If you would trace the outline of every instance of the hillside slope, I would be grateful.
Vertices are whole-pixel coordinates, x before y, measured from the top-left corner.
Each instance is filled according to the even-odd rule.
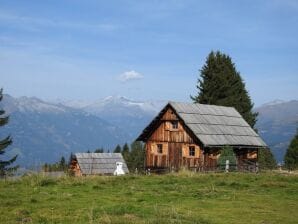
[[[7,156],[11,156],[16,153],[20,154],[17,163],[23,166],[37,166],[42,163],[47,162],[52,162],[56,161],[62,156],[68,156],[72,152],[83,152],[89,150],[93,150],[100,147],[113,148],[118,143],[122,144],[129,138],[123,130],[96,116],[87,113],[81,110],[71,108],[61,105],[57,105],[45,102],[36,98],[29,98],[25,97],[19,98],[15,98],[5,95],[2,105],[10,116],[10,121],[1,131],[1,135],[11,134],[13,138],[13,144]]]
[[[295,134],[296,130],[298,126],[298,101],[296,100],[285,102],[280,102],[280,101],[268,103],[260,107],[256,108],[256,110],[259,114],[258,119],[256,126],[259,132],[259,133],[269,146],[274,154],[276,158],[279,162],[283,161],[283,158],[289,143]]]

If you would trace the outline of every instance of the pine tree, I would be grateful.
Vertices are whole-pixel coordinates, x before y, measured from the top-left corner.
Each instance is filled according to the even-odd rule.
[[[298,128],[296,134],[292,140],[289,146],[285,155],[284,161],[285,159],[285,165],[289,170],[293,170],[298,168]]]
[[[68,166],[70,166],[72,162],[75,157],[75,156],[73,152],[71,152],[71,153],[68,160]]]
[[[130,151],[129,147],[127,143],[126,142],[122,148],[122,153],[121,151],[124,160],[125,160],[126,163],[129,168],[130,166]]]
[[[138,171],[142,171],[144,168],[145,151],[144,147],[142,143],[138,141],[136,141],[131,144],[130,159],[130,167],[129,167],[131,171],[135,171],[135,169],[138,169]]]
[[[104,149],[102,148],[98,148],[100,149],[97,149],[93,152],[96,153],[104,153]]]
[[[42,168],[44,172],[48,172],[48,164],[46,162]]]
[[[260,150],[259,148],[258,159],[259,165],[261,169],[269,169],[271,170],[275,168],[277,164],[273,154],[272,153],[270,149],[266,148],[261,148]]]
[[[120,145],[118,144],[114,150],[113,152],[116,153],[121,153],[122,150]]]
[[[236,157],[232,147],[228,146],[225,146],[221,151],[218,161],[219,168],[223,170],[225,169],[226,164],[226,160],[229,160],[229,164],[230,168],[228,169],[233,170],[237,169],[236,168]]]
[[[198,80],[197,88],[198,90],[198,95],[193,97],[191,96],[192,100],[196,103],[217,105],[234,107],[243,117],[248,123],[253,128],[255,124],[257,119],[257,113],[252,112],[253,106],[250,97],[245,87],[245,84],[230,57],[227,55],[220,53],[219,51],[215,52],[212,51],[208,56],[205,64],[202,68],[200,72],[201,76]]]
[[[61,170],[65,170],[66,166],[66,162],[64,156],[62,156],[60,162],[59,163],[59,167]]]
[[[12,167],[11,166],[12,163],[17,159],[17,155],[12,158],[8,160],[4,160],[0,159],[0,177],[2,177],[14,171],[18,168],[18,166]],[[0,141],[0,155],[2,155],[5,153],[5,149],[10,145],[12,144],[12,138],[9,136],[1,140]],[[9,119],[9,117],[7,116],[2,116],[6,113],[5,112],[4,110],[0,110],[0,126],[3,126],[8,123]],[[2,88],[0,91],[0,101],[3,99]]]

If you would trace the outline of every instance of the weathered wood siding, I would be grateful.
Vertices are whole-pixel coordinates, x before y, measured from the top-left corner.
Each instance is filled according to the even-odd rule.
[[[82,176],[82,172],[81,171],[78,163],[76,159],[73,159],[71,162],[70,168],[71,172],[74,172],[72,173],[76,176]]]
[[[202,151],[198,145],[196,145],[193,139],[186,130],[183,124],[172,110],[168,109],[165,113],[161,119],[160,124],[154,131],[146,143],[146,166],[153,168],[169,168],[178,169],[182,167],[197,167],[201,165],[203,161],[203,156]],[[195,154],[190,156],[189,149],[190,146],[195,148]],[[172,121],[178,121],[178,127],[173,129],[172,125]],[[158,152],[158,144],[162,144],[162,153]]]

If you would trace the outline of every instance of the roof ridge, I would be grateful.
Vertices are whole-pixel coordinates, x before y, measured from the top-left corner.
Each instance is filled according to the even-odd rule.
[[[175,103],[187,104],[196,105],[210,106],[215,107],[231,108],[235,109],[237,111],[235,108],[236,107],[230,106],[217,105],[213,104],[205,104],[199,103],[189,102],[173,101],[168,101],[168,104]]]

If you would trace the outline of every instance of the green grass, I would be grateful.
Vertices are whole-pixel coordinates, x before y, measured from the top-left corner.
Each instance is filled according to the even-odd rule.
[[[155,176],[91,177],[74,178],[68,177],[56,179],[38,176],[30,176],[24,177],[19,180],[0,181],[0,223],[119,223],[195,223],[210,224],[215,223],[222,224],[243,223],[247,224],[252,223],[268,224],[275,223],[298,223],[298,175],[285,175],[269,173],[255,174],[234,173],[208,174],[196,174],[188,172],[178,174]]]

